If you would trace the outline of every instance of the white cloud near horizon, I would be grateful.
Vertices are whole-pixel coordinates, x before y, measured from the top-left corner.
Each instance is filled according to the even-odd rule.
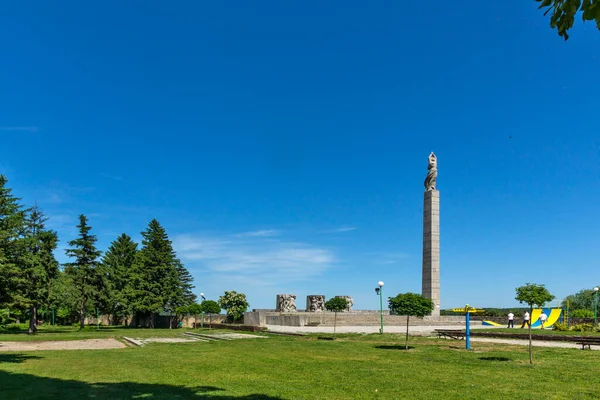
[[[173,240],[173,245],[179,257],[190,267],[198,267],[206,270],[217,280],[227,279],[250,282],[254,285],[268,286],[272,285],[306,280],[319,275],[332,266],[336,259],[333,253],[328,249],[306,243],[293,242],[274,239],[266,235],[254,235],[227,237],[210,237],[199,235],[184,234],[175,236]]]

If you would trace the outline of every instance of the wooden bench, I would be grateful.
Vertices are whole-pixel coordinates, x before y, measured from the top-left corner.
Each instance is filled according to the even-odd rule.
[[[435,333],[437,334],[438,338],[443,338],[441,337],[448,338],[458,340],[464,339],[466,334],[464,330],[457,330],[439,329],[435,329]]]
[[[576,343],[582,345],[582,349],[583,351],[586,347],[591,350],[591,345],[595,345],[600,346],[600,337],[596,336],[576,336],[578,337],[574,337]]]

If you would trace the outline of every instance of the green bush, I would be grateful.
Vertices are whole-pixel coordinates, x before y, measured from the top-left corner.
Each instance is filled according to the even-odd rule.
[[[592,332],[596,331],[596,326],[595,328],[594,324],[588,323],[584,323],[586,324],[578,324],[571,327],[572,332],[573,331],[584,332]]]
[[[566,323],[562,323],[556,322],[553,326],[553,330],[560,331],[568,331],[569,329],[568,325]]]
[[[4,326],[4,330],[8,331],[9,332],[18,332],[22,330],[28,330],[29,327],[28,324],[20,323],[22,324],[13,323],[11,323]]]
[[[585,318],[591,318],[595,317],[593,311],[585,309],[577,309],[569,313],[570,318],[576,318],[580,319]]]

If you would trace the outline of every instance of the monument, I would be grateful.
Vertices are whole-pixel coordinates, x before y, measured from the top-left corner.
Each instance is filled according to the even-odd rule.
[[[440,206],[439,191],[436,190],[437,170],[437,158],[433,152],[428,156],[428,172],[424,184],[425,188],[424,199],[423,234],[422,282],[422,295],[433,300],[435,307],[431,315],[434,318],[438,318],[440,314],[440,232],[439,228],[440,220]]]
[[[324,306],[325,300],[325,296],[323,295],[308,295],[307,298],[306,312],[322,312],[325,310]]]
[[[277,306],[276,311],[281,312],[296,312],[296,305],[295,303],[296,295],[292,294],[277,294]]]

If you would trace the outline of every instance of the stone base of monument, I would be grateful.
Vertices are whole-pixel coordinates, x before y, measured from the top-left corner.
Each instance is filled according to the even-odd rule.
[[[335,316],[333,312],[307,312],[299,309],[295,312],[287,313],[266,309],[256,309],[252,311],[244,314],[244,325],[261,326],[269,325],[290,326],[329,326],[333,327]],[[337,314],[337,326],[374,326],[380,324],[380,315],[379,310],[355,310],[351,312],[341,312]],[[414,326],[435,325],[451,325],[464,324],[465,316],[441,316],[436,318],[429,317],[421,318],[411,317],[409,323]],[[406,326],[406,316],[394,315],[390,315],[388,311],[384,311],[384,325],[389,326]]]

